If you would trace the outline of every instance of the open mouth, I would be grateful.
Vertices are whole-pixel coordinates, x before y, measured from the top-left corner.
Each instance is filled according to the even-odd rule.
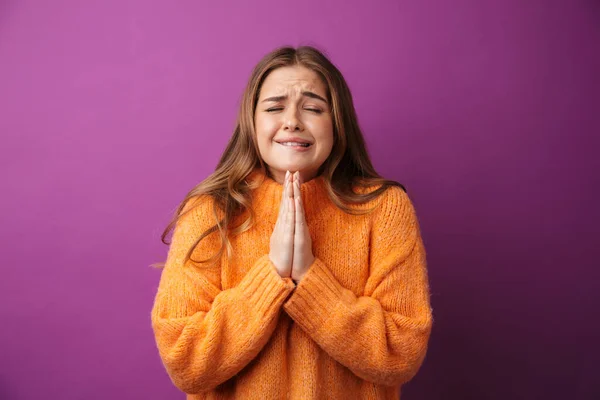
[[[276,142],[279,144],[283,146],[292,147],[300,147],[307,148],[311,146],[311,144],[309,143],[291,142]]]

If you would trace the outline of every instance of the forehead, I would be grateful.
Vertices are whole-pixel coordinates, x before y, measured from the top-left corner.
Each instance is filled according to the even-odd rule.
[[[291,66],[287,67],[281,67],[274,70],[266,77],[261,88],[260,97],[264,97],[274,95],[279,95],[304,91],[304,90],[311,91],[324,97],[326,96],[326,88],[324,83],[317,73],[303,66]]]

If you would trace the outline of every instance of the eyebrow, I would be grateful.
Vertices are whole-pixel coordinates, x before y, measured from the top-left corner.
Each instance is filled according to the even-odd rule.
[[[303,91],[302,94],[303,96],[311,98],[318,99],[328,104],[327,100],[326,100],[322,97],[312,92],[308,91]],[[276,102],[280,101],[285,100],[289,97],[287,95],[285,96],[275,96],[264,99],[262,102]]]

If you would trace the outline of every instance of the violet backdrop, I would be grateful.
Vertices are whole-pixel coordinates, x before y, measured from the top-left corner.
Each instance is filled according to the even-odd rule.
[[[417,377],[404,387],[403,399],[600,399],[598,372],[600,325],[598,321],[599,166],[600,100],[600,5],[599,1],[351,1],[331,0],[230,2],[110,0],[100,1],[31,1],[0,0],[0,166],[2,195],[0,199],[2,272],[0,278],[0,399],[183,399],[165,374],[154,343],[149,316],[160,273],[147,265],[165,259],[167,248],[158,239],[175,208],[188,190],[211,173],[233,130],[239,99],[253,66],[267,52],[281,45],[314,45],[325,51],[347,79],[374,164],[382,175],[403,182],[416,206],[426,246],[435,320],[428,355]]]

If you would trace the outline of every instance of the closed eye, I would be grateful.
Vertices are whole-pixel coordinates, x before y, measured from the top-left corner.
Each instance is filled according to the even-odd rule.
[[[315,113],[320,114],[322,113],[322,110],[318,109],[314,109],[308,108],[304,110],[310,111]],[[267,109],[266,112],[273,112],[283,110],[283,108],[269,108],[271,109]]]

